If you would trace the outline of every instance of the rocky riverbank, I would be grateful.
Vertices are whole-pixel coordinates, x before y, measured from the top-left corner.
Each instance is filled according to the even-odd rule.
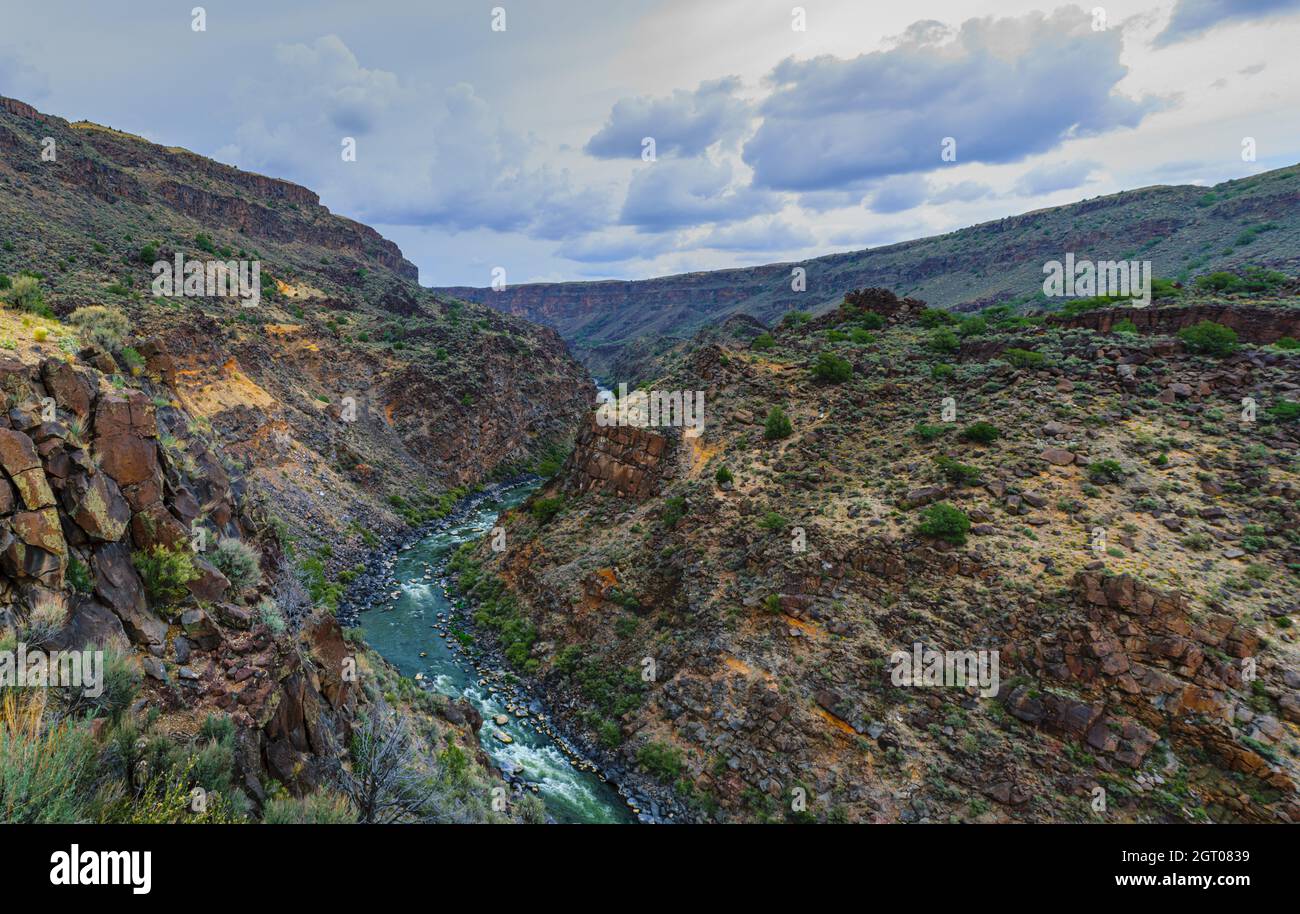
[[[469,678],[469,687],[502,706],[502,713],[484,716],[490,738],[509,747],[524,730],[541,735],[562,754],[574,771],[588,773],[614,790],[628,809],[628,820],[649,824],[682,821],[681,812],[654,795],[656,790],[640,783],[636,773],[627,771],[582,734],[582,726],[573,724],[568,713],[554,717],[547,711],[552,697],[540,683],[522,681],[502,655],[491,632],[475,626],[472,605],[457,591],[454,579],[446,571],[446,557],[417,562],[414,580],[409,565],[400,575],[398,565],[402,558],[437,534],[451,534],[457,527],[470,523],[489,501],[506,501],[522,488],[532,489],[541,479],[526,475],[490,485],[462,499],[446,517],[391,537],[365,560],[365,569],[340,601],[339,618],[344,625],[359,625],[362,611],[378,612],[395,607],[412,580],[439,589],[449,607],[427,620],[434,635],[441,640]],[[499,773],[516,794],[544,792],[536,777],[504,762]],[[415,679],[422,689],[439,689],[438,677],[417,672]]]

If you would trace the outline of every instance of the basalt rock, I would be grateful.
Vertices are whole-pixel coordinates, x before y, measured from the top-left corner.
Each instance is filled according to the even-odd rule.
[[[643,500],[655,494],[664,463],[672,449],[671,438],[655,431],[629,426],[602,426],[593,415],[580,432],[574,450],[561,474],[564,488],[573,492],[603,492]]]

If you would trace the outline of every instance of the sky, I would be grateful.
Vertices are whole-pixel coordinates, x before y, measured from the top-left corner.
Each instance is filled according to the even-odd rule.
[[[0,0],[0,92],[70,120],[87,119],[313,188],[332,211],[368,223],[400,245],[426,285],[488,285],[499,267],[508,283],[635,278],[802,259],[938,234],[996,218],[1151,184],[1212,183],[1300,162],[1300,0],[1103,0],[1082,5],[980,0],[917,0],[908,4],[850,0],[555,0],[213,0],[199,7],[194,0]]]

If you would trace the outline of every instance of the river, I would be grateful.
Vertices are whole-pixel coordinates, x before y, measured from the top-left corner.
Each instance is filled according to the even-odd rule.
[[[467,699],[485,718],[479,735],[481,744],[496,765],[542,799],[551,818],[560,823],[626,823],[635,821],[631,808],[615,788],[601,779],[594,767],[566,749],[562,737],[548,735],[544,708],[513,684],[507,670],[497,668],[471,647],[463,647],[451,631],[469,628],[461,619],[468,610],[458,608],[448,593],[444,567],[450,554],[466,541],[479,539],[494,526],[499,512],[523,501],[536,487],[535,481],[502,487],[497,486],[467,500],[449,522],[396,555],[388,572],[391,593],[397,594],[361,613],[360,624],[367,642],[403,673],[450,697]],[[503,726],[495,722],[502,714],[509,719]],[[509,737],[510,743],[497,738],[498,733]]]

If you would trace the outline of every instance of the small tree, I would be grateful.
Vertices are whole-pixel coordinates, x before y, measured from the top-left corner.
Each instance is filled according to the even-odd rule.
[[[534,518],[540,526],[547,524],[561,511],[564,505],[564,496],[557,496],[539,499],[533,503],[530,510]]]
[[[1224,356],[1232,354],[1237,348],[1237,333],[1230,328],[1212,321],[1204,321],[1179,331],[1178,336],[1191,351],[1201,354],[1216,356]]]
[[[932,331],[928,341],[929,347],[937,352],[946,353],[956,352],[959,348],[959,342],[952,330],[946,327],[941,327]]]
[[[982,444],[988,444],[1000,437],[1000,431],[996,426],[986,421],[979,421],[964,429],[961,433],[961,439]]]
[[[783,439],[792,435],[792,423],[780,406],[773,406],[769,412],[765,424],[765,438],[769,440]]]
[[[1040,352],[1018,348],[1009,348],[1002,353],[1002,358],[1015,368],[1021,369],[1041,367],[1045,362],[1045,357]]]
[[[847,381],[852,375],[852,365],[846,360],[829,351],[823,351],[819,355],[812,368],[812,374],[818,380],[826,383],[837,384]]]
[[[415,741],[411,737],[405,716],[375,705],[353,732],[350,747],[351,769],[340,766],[338,773],[339,786],[358,813],[358,821],[367,824],[388,824],[405,820],[430,818],[434,812],[430,805],[438,789],[431,777],[418,771]]]
[[[923,536],[940,539],[958,545],[965,544],[971,524],[969,517],[959,509],[945,502],[930,505],[923,513],[921,522],[916,531]]]

